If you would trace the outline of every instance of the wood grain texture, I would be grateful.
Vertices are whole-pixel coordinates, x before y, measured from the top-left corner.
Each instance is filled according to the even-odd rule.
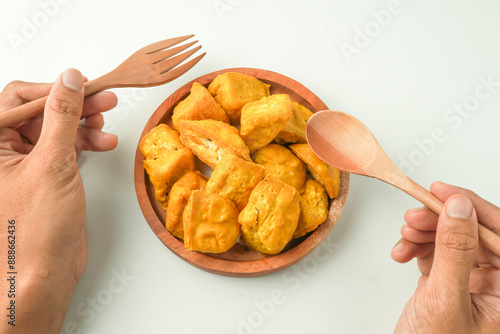
[[[187,262],[196,267],[215,274],[237,277],[250,277],[268,274],[287,268],[303,258],[317,247],[328,235],[338,220],[347,199],[350,177],[349,173],[341,172],[341,189],[339,194],[331,203],[327,220],[314,231],[303,237],[291,241],[280,254],[272,256],[266,256],[238,244],[225,253],[219,254],[209,254],[190,251],[184,248],[183,242],[170,234],[165,228],[165,212],[155,198],[154,189],[143,167],[143,156],[137,146],[135,159],[134,178],[137,197],[146,221],[157,236],[170,250]],[[225,72],[237,72],[253,76],[271,85],[271,94],[282,93],[289,94],[291,99],[303,105],[314,112],[328,109],[326,105],[313,93],[303,85],[292,79],[277,73],[260,69],[246,68],[229,68],[204,75],[188,83],[177,90],[162,103],[153,114],[145,126],[139,141],[154,127],[161,123],[166,123],[170,120],[174,106],[189,94],[192,83],[196,81],[206,86],[218,75]]]

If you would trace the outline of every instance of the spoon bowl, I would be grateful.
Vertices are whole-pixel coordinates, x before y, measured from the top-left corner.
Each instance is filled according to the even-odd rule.
[[[440,214],[444,205],[438,198],[405,175],[402,171],[398,169],[386,154],[374,136],[364,124],[354,117],[344,112],[325,110],[314,114],[308,121],[306,128],[306,137],[309,145],[315,154],[326,163],[342,171],[377,178],[402,190],[422,203],[434,212]],[[480,224],[479,229],[479,237],[484,246],[496,255],[500,257],[500,236]]]
[[[372,176],[369,170],[376,156],[379,146],[376,139],[363,123],[347,114],[342,112],[332,111],[327,110],[315,113],[309,122],[306,128],[306,136],[314,153],[324,161],[337,168],[352,173],[368,176]],[[336,135],[340,131],[343,135]],[[356,142],[356,146],[351,144]]]

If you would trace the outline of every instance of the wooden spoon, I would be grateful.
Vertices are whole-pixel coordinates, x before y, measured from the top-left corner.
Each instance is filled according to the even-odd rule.
[[[428,191],[413,181],[394,165],[375,138],[366,126],[353,116],[342,112],[328,110],[315,113],[309,120],[306,127],[306,135],[308,143],[315,154],[326,163],[341,170],[348,172],[376,178],[394,186],[404,191],[422,203],[434,212],[440,214],[443,208],[444,203]],[[480,224],[479,229],[479,238],[483,245],[493,253],[500,257],[500,236]]]

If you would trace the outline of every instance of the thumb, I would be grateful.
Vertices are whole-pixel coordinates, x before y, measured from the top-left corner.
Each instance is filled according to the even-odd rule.
[[[453,195],[446,202],[443,210],[439,218],[436,234],[436,241],[434,261],[430,274],[429,279],[435,281],[441,292],[450,292],[453,294],[469,291],[469,278],[478,246],[479,242],[478,237],[478,224],[476,214],[470,199],[463,195]]]
[[[75,138],[83,107],[84,92],[83,85],[84,80],[82,75],[77,69],[67,69],[56,80],[49,95],[45,106],[44,117],[39,143],[44,149],[51,148],[44,153],[52,152],[56,157],[61,156],[63,157],[71,152],[74,152]]]

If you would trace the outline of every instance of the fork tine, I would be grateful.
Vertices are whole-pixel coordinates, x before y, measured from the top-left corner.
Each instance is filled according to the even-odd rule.
[[[196,47],[178,55],[169,58],[163,61],[155,63],[154,65],[157,66],[158,72],[158,73],[162,74],[172,69],[187,59],[200,49],[201,49],[202,45],[200,45]]]
[[[162,61],[167,59],[174,55],[175,55],[197,43],[199,41],[192,41],[194,42],[187,43],[183,45],[165,50],[156,52],[150,54],[150,63],[155,64]]]
[[[175,45],[184,41],[194,36],[194,34],[190,35],[182,36],[179,37],[167,39],[153,43],[142,48],[140,51],[149,54],[157,52]]]
[[[163,72],[161,73],[166,75],[163,79],[163,82],[166,83],[171,81],[177,78],[182,75],[194,66],[204,57],[206,53],[205,53],[200,54],[200,55],[184,64],[166,72],[167,73]]]

